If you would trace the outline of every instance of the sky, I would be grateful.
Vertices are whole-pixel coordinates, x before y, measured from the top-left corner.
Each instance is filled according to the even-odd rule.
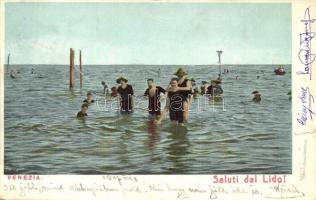
[[[191,65],[218,64],[217,50],[222,50],[222,64],[291,64],[291,4],[284,4],[226,3],[94,3],[5,3],[5,53],[11,55],[10,59],[12,64],[69,64],[69,47],[75,49],[77,63],[79,53],[81,49],[84,64],[168,64]]]

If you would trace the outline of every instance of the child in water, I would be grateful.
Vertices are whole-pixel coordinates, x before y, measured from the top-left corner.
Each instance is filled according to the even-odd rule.
[[[116,87],[112,87],[111,90],[111,95],[110,93],[111,97],[117,97],[117,88]]]
[[[93,98],[93,94],[90,92],[88,92],[87,95],[87,99],[86,99],[82,102],[86,103],[91,104],[89,103],[94,103],[95,102]]]
[[[251,93],[254,95],[254,96],[252,100],[252,101],[256,103],[260,103],[261,101],[261,95],[259,91],[255,91]]]
[[[82,118],[87,116],[88,105],[89,104],[85,103],[83,105],[82,103],[81,109],[82,110],[77,113],[77,118]]]
[[[108,87],[104,81],[101,82],[101,83],[103,87],[103,94],[108,95],[109,94],[109,90]]]

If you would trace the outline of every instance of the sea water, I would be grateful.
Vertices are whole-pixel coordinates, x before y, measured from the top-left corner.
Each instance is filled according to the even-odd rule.
[[[218,78],[219,66],[156,66],[144,65],[102,66],[84,65],[84,79],[82,91],[79,87],[79,72],[76,66],[76,84],[73,90],[69,90],[69,65],[10,65],[9,70],[13,69],[19,72],[16,79],[11,79],[8,74],[4,74],[5,78],[4,118],[5,154],[5,174],[45,174],[238,174],[280,174],[291,173],[292,150],[291,129],[291,102],[287,94],[291,88],[291,65],[284,66],[287,73],[283,76],[276,76],[273,71],[276,66],[270,65],[238,65],[222,66],[222,70],[229,69],[229,73],[223,74],[223,81],[224,99],[222,103],[209,104],[207,98],[199,96],[191,105],[189,122],[183,127],[177,126],[167,118],[161,125],[156,126],[146,111],[147,99],[142,96],[147,87],[146,80],[153,77],[158,85],[166,88],[178,67],[184,67],[199,86],[203,80],[208,81]],[[109,88],[115,85],[115,79],[121,75],[126,76],[134,89],[137,106],[134,113],[130,115],[119,115],[117,111],[117,101],[103,98],[101,81],[105,81]],[[88,108],[88,117],[84,120],[77,120],[76,116],[88,91],[93,91],[96,102]],[[251,102],[253,90],[259,90],[262,94],[261,104]],[[31,73],[33,67],[36,73]]]

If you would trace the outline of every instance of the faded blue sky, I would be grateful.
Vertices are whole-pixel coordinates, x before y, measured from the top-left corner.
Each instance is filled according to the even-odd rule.
[[[222,63],[237,64],[254,64],[291,63],[291,4],[229,4],[199,3],[195,4],[175,3],[50,3],[5,3],[5,35],[6,54],[10,52],[12,64],[69,64],[69,48],[82,49],[84,64],[213,64],[217,63],[216,49],[223,49]]]

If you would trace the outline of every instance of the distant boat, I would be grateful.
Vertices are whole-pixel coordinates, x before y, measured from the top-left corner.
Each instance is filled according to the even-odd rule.
[[[275,74],[278,75],[284,75],[286,73],[283,67],[280,66],[280,67],[274,70]]]

